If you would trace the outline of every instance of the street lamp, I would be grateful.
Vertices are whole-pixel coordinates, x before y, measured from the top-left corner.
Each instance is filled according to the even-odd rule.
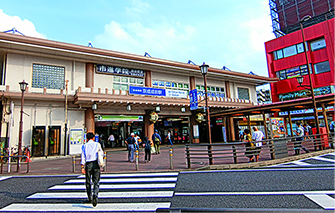
[[[206,115],[207,129],[208,139],[208,143],[210,144],[212,143],[211,136],[210,118],[210,114],[208,104],[207,84],[207,80],[206,76],[208,71],[209,65],[208,65],[203,62],[204,63],[200,66],[199,67],[204,78],[205,95],[205,99]],[[213,165],[212,152],[212,145],[208,146],[209,164],[212,165]]]
[[[21,92],[21,104],[20,119],[19,134],[18,151],[18,155],[21,156],[22,154],[22,142],[23,124],[23,113],[24,95],[25,90],[26,92],[26,88],[28,84],[28,83],[25,82],[25,80],[21,81],[23,82],[19,82]],[[20,170],[20,156],[17,160],[17,172],[21,171]]]
[[[299,76],[297,79],[298,83],[303,87],[309,87],[311,91],[312,100],[313,106],[314,115],[316,124],[316,134],[319,134],[319,121],[318,114],[317,110],[315,97],[314,92],[314,87],[313,87],[311,71],[308,57],[307,52],[307,44],[306,44],[304,32],[302,23],[310,19],[312,17],[308,15],[304,17],[303,17],[300,23],[301,32],[303,40],[305,57],[306,59],[307,67],[309,79],[309,85],[302,85],[304,77],[303,76]],[[321,145],[320,148],[321,150]],[[316,147],[315,148],[316,150]]]

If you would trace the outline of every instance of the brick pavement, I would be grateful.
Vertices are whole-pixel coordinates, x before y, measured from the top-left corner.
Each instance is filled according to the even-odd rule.
[[[153,153],[151,162],[146,164],[144,162],[144,151],[142,148],[139,153],[139,169],[136,171],[136,164],[127,161],[127,157],[128,153],[126,148],[106,149],[107,155],[107,162],[106,173],[117,173],[140,172],[153,172],[176,171],[194,170],[213,169],[249,168],[276,164],[286,162],[289,160],[296,160],[318,155],[325,153],[334,152],[334,149],[330,149],[297,156],[274,160],[270,160],[269,150],[266,149],[262,150],[260,157],[260,162],[256,163],[247,163],[249,158],[242,156],[238,158],[238,164],[234,164],[232,157],[214,159],[214,166],[209,166],[207,159],[192,159],[192,169],[188,169],[185,154],[185,145],[175,145],[173,148],[173,169],[170,169],[169,148],[162,145],[161,148],[161,154],[157,155]],[[32,158],[32,161],[29,165],[29,175],[52,175],[75,174],[80,174],[80,157],[78,154],[75,161],[75,172],[73,172],[72,157],[70,156],[52,156],[47,158],[43,157],[36,158]],[[7,164],[3,164],[3,172],[1,175],[25,175],[27,164],[21,164],[21,168],[19,173],[16,172],[16,164],[11,166],[11,172],[7,174]],[[206,149],[205,145],[202,149]]]

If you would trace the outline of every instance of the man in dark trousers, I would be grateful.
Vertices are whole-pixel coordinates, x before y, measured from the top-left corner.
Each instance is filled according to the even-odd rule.
[[[96,142],[93,140],[95,136],[92,132],[88,132],[87,135],[88,142],[86,143],[82,146],[81,161],[81,170],[82,174],[85,174],[86,181],[85,182],[86,190],[88,198],[88,202],[91,203],[95,207],[97,204],[99,188],[100,174],[100,167],[98,163],[98,153],[99,151],[103,152],[100,143]],[[92,197],[91,186],[91,180],[92,178],[93,186],[93,195]]]
[[[158,135],[158,130],[156,129],[154,134],[152,136],[152,140],[154,144],[155,148],[156,154],[160,154],[160,145],[162,140],[159,134]]]

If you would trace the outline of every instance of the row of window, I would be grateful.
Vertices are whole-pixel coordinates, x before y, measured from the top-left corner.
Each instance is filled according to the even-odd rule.
[[[293,78],[298,77],[303,75],[307,75],[308,73],[307,65],[301,65],[303,66],[299,66],[276,72],[277,77],[281,80]],[[330,71],[330,66],[329,61],[325,61],[323,62],[322,62],[314,64],[314,70],[315,74],[318,74]],[[311,72],[312,74],[312,70],[310,68]]]
[[[303,43],[299,43],[299,44],[294,45],[278,50],[273,52],[274,56],[274,60],[276,60],[292,56],[304,52],[304,47]],[[320,39],[310,42],[310,45],[311,51],[315,51],[321,49],[326,48],[326,43],[324,38]],[[308,50],[309,49],[305,50],[308,51]]]
[[[33,64],[32,87],[36,88],[59,89],[64,89],[65,75],[65,67],[53,66],[37,64]],[[113,89],[118,90],[122,90],[124,91],[129,90],[129,85],[140,86],[144,86],[144,78],[139,78],[120,76],[113,76]],[[169,88],[177,90],[189,91],[189,84],[172,82],[161,81],[157,80],[153,80],[152,83],[153,87],[160,87]],[[207,89],[209,97],[226,97],[224,87],[216,87],[208,86]],[[238,88],[238,97],[241,99],[250,100],[249,88]],[[196,89],[198,90],[198,94],[205,96],[205,87],[202,85],[196,85]]]

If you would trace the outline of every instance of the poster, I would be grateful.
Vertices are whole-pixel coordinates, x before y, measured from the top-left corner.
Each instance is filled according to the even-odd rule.
[[[69,150],[69,155],[71,155],[80,154],[84,139],[84,130],[81,128],[77,128],[79,129],[70,129],[70,133]]]
[[[284,122],[284,118],[280,117],[274,117],[276,118],[271,118],[272,132],[273,138],[281,138],[286,136],[286,132]]]
[[[193,138],[195,139],[199,139],[199,129],[198,125],[193,125]]]

